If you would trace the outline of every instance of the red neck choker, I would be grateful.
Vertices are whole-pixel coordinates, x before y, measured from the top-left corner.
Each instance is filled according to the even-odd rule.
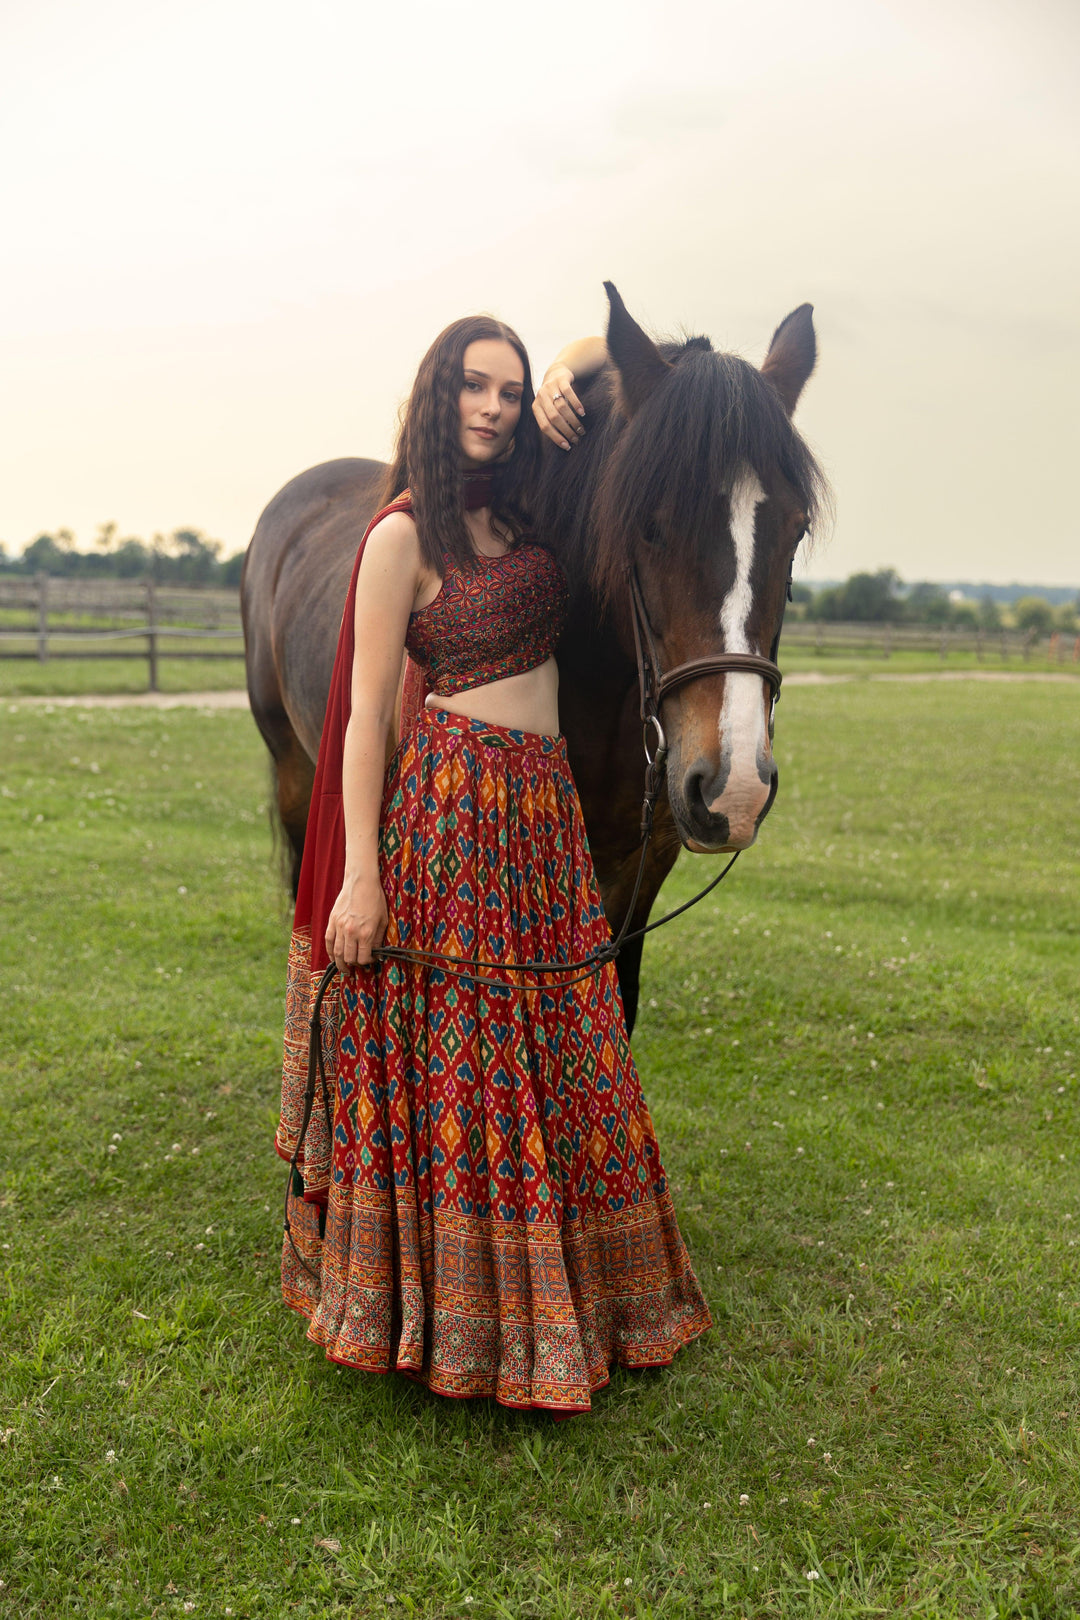
[[[490,505],[492,488],[497,469],[492,468],[465,471],[462,476],[462,493],[464,509],[468,511],[475,510]]]

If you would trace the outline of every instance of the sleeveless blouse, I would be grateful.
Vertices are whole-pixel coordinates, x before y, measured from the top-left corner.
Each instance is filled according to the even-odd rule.
[[[522,542],[500,557],[478,557],[475,568],[460,568],[447,557],[441,590],[433,601],[411,615],[404,643],[411,657],[425,670],[432,693],[443,698],[536,668],[552,655],[565,621],[570,594],[561,568],[551,552],[536,542]]]

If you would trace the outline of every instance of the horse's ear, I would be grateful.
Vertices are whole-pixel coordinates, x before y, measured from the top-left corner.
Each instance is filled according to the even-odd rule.
[[[815,365],[816,357],[816,340],[812,320],[813,306],[807,303],[798,307],[782,321],[774,334],[761,372],[778,393],[788,415],[793,415],[800,394]]]
[[[628,416],[634,416],[664,376],[673,369],[650,338],[629,314],[615,286],[607,280],[604,285],[609,300],[610,310],[607,334],[607,344],[610,357],[619,375],[623,402]]]

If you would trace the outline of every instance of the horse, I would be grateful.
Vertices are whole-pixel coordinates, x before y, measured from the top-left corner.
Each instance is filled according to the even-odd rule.
[[[678,666],[679,684],[662,699],[668,761],[630,927],[641,928],[681,848],[714,855],[750,847],[775,798],[778,778],[771,745],[776,680],[770,680],[797,547],[828,496],[823,474],[790,419],[817,357],[811,305],[800,305],[777,328],[761,368],[714,349],[707,337],[655,343],[631,316],[614,286],[609,282],[608,363],[582,390],[586,435],[568,455],[546,439],[530,501],[535,532],[555,548],[571,586],[572,607],[559,647],[560,716],[607,916],[617,928],[631,902],[639,865],[643,768],[638,656],[634,641],[644,633],[661,667]],[[295,893],[341,612],[359,539],[376,508],[386,469],[380,462],[347,457],[311,468],[286,484],[262,513],[247,551],[240,587],[251,712],[271,754],[277,816],[287,838]],[[629,1029],[638,1003],[642,940],[625,943],[616,962]]]

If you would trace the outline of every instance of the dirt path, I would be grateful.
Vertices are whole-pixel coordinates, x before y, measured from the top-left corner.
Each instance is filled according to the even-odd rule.
[[[104,708],[137,707],[159,710],[194,708],[209,710],[235,710],[249,707],[246,689],[195,693],[86,694],[77,696],[18,696],[7,699],[9,711],[23,705],[59,708],[82,707]],[[1066,672],[1042,671],[992,671],[970,670],[862,674],[809,671],[789,673],[784,679],[785,686],[820,686],[866,681],[915,684],[966,681],[989,683],[1033,683],[1076,684],[1080,689],[1080,677]]]

